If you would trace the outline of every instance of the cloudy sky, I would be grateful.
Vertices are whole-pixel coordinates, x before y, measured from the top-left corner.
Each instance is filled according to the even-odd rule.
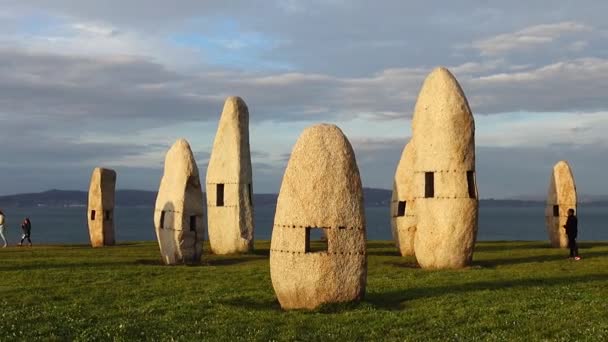
[[[0,194],[43,191],[52,188],[86,190],[92,168],[99,165],[117,169],[119,188],[156,190],[160,179],[164,153],[179,136],[191,141],[203,179],[224,99],[231,94],[243,97],[249,106],[255,192],[277,192],[290,151],[303,128],[321,121],[338,124],[353,144],[365,186],[390,189],[397,161],[410,135],[410,121],[416,96],[426,74],[439,65],[447,66],[461,83],[475,115],[477,134],[477,170],[481,198],[504,198],[545,194],[552,165],[560,159],[570,160],[581,194],[608,194],[605,171],[608,167],[608,30],[607,1],[551,1],[489,1],[313,0],[183,0],[174,2],[161,0],[0,0]]]

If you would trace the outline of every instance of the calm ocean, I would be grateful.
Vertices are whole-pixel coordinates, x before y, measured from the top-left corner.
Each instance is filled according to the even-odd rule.
[[[29,208],[3,208],[6,215],[7,238],[12,245],[20,240],[20,223],[25,216],[29,216],[32,222],[32,239],[34,243],[89,243],[85,207],[52,208],[47,207]],[[544,207],[539,205],[527,207],[480,207],[480,214],[478,240],[546,240],[544,221]],[[152,221],[153,208],[141,208],[119,207],[115,209],[116,234],[118,242],[156,240]],[[608,240],[608,208],[579,206],[579,240]],[[366,207],[368,240],[390,240],[391,236],[388,209],[381,207]],[[274,206],[257,206],[255,210],[255,239],[270,239],[274,215]]]

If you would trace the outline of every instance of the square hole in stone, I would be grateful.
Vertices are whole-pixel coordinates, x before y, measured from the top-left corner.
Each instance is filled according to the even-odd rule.
[[[305,227],[305,253],[311,253],[328,252],[328,243],[325,229],[321,227]]]

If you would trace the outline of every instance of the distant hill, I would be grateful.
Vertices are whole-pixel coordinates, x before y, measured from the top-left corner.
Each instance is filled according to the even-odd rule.
[[[0,206],[11,207],[26,207],[45,206],[54,207],[77,206],[87,206],[88,196],[87,192],[83,191],[62,190],[52,189],[52,190],[36,193],[29,193],[0,196]],[[153,191],[137,190],[116,190],[115,198],[117,206],[132,207],[147,207],[154,206],[156,198],[157,192]],[[391,191],[380,189],[369,189],[365,188],[364,194],[367,205],[376,206],[388,205],[391,195]],[[253,198],[255,205],[275,205],[278,194],[254,194]]]
[[[0,196],[0,207],[26,207],[45,206],[54,207],[77,206],[87,206],[88,194],[84,191],[80,191],[60,190],[54,189],[38,193],[29,193]],[[116,205],[126,207],[149,207],[154,206],[157,192],[153,191],[136,190],[116,190]],[[516,199],[511,200],[505,199],[482,199],[479,204],[483,207],[516,207],[535,206],[544,204],[544,200]],[[364,188],[364,195],[366,206],[373,206],[377,207],[388,206],[391,198],[391,190],[370,188]],[[255,205],[275,205],[277,198],[277,194],[254,194],[253,198]],[[594,206],[608,206],[608,196],[597,196],[593,197],[584,197],[584,204]]]

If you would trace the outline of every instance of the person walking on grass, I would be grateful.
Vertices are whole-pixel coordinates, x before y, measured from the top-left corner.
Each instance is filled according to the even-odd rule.
[[[31,237],[30,239],[31,231],[31,222],[29,218],[30,217],[26,217],[23,222],[21,226],[22,231],[23,233],[19,246],[23,246],[22,245],[25,239],[27,239],[29,243],[29,246],[32,246]]]
[[[5,221],[5,217],[4,213],[0,210],[0,238],[2,238],[3,242],[3,248],[6,248],[7,246],[7,242],[6,238],[4,234],[5,230],[4,227]]]
[[[572,208],[568,210],[568,217],[565,225],[563,226],[566,231],[566,234],[568,238],[568,244],[570,251],[570,258],[574,258],[576,261],[581,259],[578,253],[578,247],[576,241],[578,230],[578,220],[573,209]]]

